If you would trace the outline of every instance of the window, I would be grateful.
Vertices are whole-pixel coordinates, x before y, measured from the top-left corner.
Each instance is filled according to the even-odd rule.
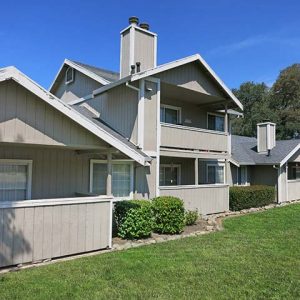
[[[207,167],[207,183],[210,184],[224,184],[225,182],[224,169],[224,165],[216,164],[208,164]]]
[[[160,168],[160,186],[165,186],[180,185],[181,170],[181,166],[179,165],[161,165]]]
[[[207,125],[209,130],[223,131],[224,133],[224,116],[220,115],[212,114],[208,114],[207,116],[208,120]]]
[[[176,124],[180,124],[181,122],[181,109],[178,107],[171,106],[167,105],[161,105],[160,112],[160,116],[161,122],[165,123]]]
[[[65,83],[68,84],[74,81],[74,69],[70,67],[68,67],[66,71],[65,78]]]
[[[300,162],[290,162],[292,163],[288,163],[288,180],[300,180]]]
[[[248,184],[247,179],[247,166],[241,166],[241,167],[237,169],[238,175],[238,183],[236,184],[241,185],[246,185]]]
[[[0,201],[14,201],[30,199],[31,197],[31,181],[32,165],[32,161],[16,160],[0,160]]]
[[[133,165],[132,161],[122,160],[116,160],[112,162],[112,193],[114,197],[131,197],[133,192]],[[90,192],[100,195],[106,195],[107,193],[106,189],[107,185],[107,177],[108,173],[106,160],[91,160],[90,171],[90,179],[91,177],[90,186]]]

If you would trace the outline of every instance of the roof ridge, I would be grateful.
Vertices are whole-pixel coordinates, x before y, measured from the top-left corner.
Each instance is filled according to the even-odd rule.
[[[86,66],[92,68],[98,69],[102,71],[111,73],[117,75],[119,75],[119,72],[110,70],[100,67],[96,66],[81,62],[69,59],[68,60],[76,64],[81,64],[79,65]]]

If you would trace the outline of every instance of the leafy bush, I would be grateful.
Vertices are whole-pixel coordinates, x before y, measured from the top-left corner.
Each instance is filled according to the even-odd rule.
[[[230,210],[235,211],[251,208],[264,206],[273,203],[275,199],[275,189],[273,186],[255,185],[257,186],[235,187],[230,187],[229,198],[229,204]]]
[[[167,196],[163,197],[158,197],[153,199],[152,204],[152,208],[154,216],[154,228],[155,232],[159,233],[168,234],[174,234],[182,232],[184,225],[184,210],[183,201],[174,197]]]
[[[198,218],[198,211],[196,210],[194,211],[186,211],[185,214],[185,225],[190,226],[195,224]]]
[[[117,226],[118,236],[122,238],[130,239],[134,239],[143,238],[150,236],[152,231],[153,225],[153,220],[151,206],[151,202],[144,200],[131,200],[129,201],[120,201],[115,204],[115,217]]]

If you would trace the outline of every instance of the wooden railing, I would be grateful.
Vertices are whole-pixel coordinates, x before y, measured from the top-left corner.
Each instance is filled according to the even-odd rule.
[[[203,129],[178,125],[162,123],[161,126],[161,147],[165,147],[196,150],[207,151],[228,152],[228,134],[224,132]]]
[[[101,196],[99,197],[66,198],[54,199],[31,200],[12,202],[0,202],[0,267],[40,261],[47,259],[102,249],[111,248],[112,224],[112,197]]]
[[[200,214],[204,215],[221,212],[228,211],[229,209],[229,189],[228,185],[218,184],[212,184],[208,185],[192,185],[170,186],[163,186],[159,187],[161,196],[172,196],[177,197],[183,200],[186,209],[191,210],[197,210]]]

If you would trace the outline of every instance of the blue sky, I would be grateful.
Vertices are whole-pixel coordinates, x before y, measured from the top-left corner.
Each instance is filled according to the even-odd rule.
[[[199,52],[215,71],[230,88],[237,87],[244,81],[266,82],[269,86],[274,82],[280,70],[293,63],[300,62],[300,1],[286,0],[253,0],[249,1],[227,0],[210,1],[198,0],[154,0],[150,1],[134,0],[92,1],[86,0],[22,1],[18,0],[1,2],[0,51],[0,67],[14,65],[43,86],[48,88],[65,57],[108,69],[119,70],[119,31],[128,25],[128,16],[136,15],[143,21],[149,22],[151,31],[158,33],[158,64],[163,63]]]

